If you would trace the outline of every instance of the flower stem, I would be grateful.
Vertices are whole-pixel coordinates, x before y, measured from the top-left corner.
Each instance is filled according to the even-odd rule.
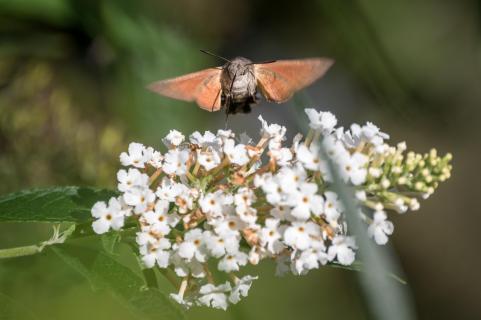
[[[211,273],[209,268],[206,262],[205,264],[204,262],[203,267],[204,271],[206,274],[206,275],[208,282],[212,284],[215,283],[212,273]]]
[[[158,178],[162,171],[162,169],[160,168],[156,170],[149,179],[149,185],[150,185]]]
[[[309,129],[309,130],[304,143],[306,147],[309,147],[311,143],[314,138],[315,131],[311,129]]]
[[[198,172],[200,168],[200,164],[199,161],[196,161],[196,163],[193,170],[192,174],[195,176],[197,176]]]
[[[181,298],[183,298],[185,292],[187,288],[188,282],[189,277],[184,277],[182,281],[179,289],[179,293],[178,293]]]

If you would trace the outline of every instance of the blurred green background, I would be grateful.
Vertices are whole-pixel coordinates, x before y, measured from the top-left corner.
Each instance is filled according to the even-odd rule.
[[[224,113],[209,114],[190,104],[162,98],[144,89],[149,82],[221,64],[218,60],[200,53],[198,49],[206,49],[227,57],[244,56],[256,61],[326,55],[337,61],[326,77],[286,104],[276,105],[263,102],[250,114],[229,118],[229,127],[256,137],[258,128],[257,117],[261,112],[265,119],[285,125],[294,133],[295,125],[292,121],[295,108],[314,107],[334,112],[345,127],[354,122],[372,121],[391,134],[392,143],[406,140],[410,149],[423,153],[434,145],[442,153],[454,153],[453,176],[415,213],[393,217],[396,229],[390,243],[398,254],[419,319],[480,319],[481,276],[479,187],[481,155],[481,1],[366,1],[323,1],[121,0],[0,0],[0,194],[35,186],[66,185],[88,185],[114,187],[119,154],[132,140],[160,147],[160,138],[173,128],[189,133],[194,130],[216,130],[224,127]],[[248,298],[226,312],[197,307],[187,313],[189,319],[370,319],[355,272],[324,267],[303,277],[273,277],[274,264],[265,263],[255,270],[260,275]],[[135,319],[106,292],[93,292],[88,284],[48,250],[45,254],[0,262],[0,296],[17,308],[2,316],[0,303],[0,319]],[[2,224],[0,228],[0,248],[31,244],[49,238],[51,231],[48,225]]]

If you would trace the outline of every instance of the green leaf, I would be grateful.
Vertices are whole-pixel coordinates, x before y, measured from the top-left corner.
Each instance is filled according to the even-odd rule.
[[[33,320],[37,319],[30,311],[30,309],[25,307],[24,303],[16,301],[12,299],[6,295],[0,292],[0,320],[15,319],[19,318]]]
[[[94,203],[101,200],[108,200],[111,196],[116,196],[115,192],[109,190],[84,187],[67,186],[69,187],[56,187],[41,189],[32,189],[9,194],[0,197],[0,222],[86,222],[91,220],[91,215],[90,210]]]
[[[114,253],[115,246],[120,240],[120,233],[115,231],[111,231],[102,235],[101,238],[102,245],[104,249],[107,253],[112,254]]]
[[[365,272],[363,268],[363,264],[360,262],[355,262],[351,265],[343,265],[336,262],[330,262],[325,266],[353,271],[361,272]],[[386,276],[387,276],[400,283],[400,284],[407,285],[407,281],[395,274],[387,271]]]
[[[67,245],[60,247],[52,247],[52,250],[64,261],[75,270],[90,281],[94,288],[104,288],[110,291],[119,301],[124,306],[133,314],[142,319],[154,319],[159,320],[184,319],[185,317],[179,306],[164,293],[156,288],[148,288],[145,281],[141,276],[117,261],[108,254],[83,248],[84,253],[73,256],[69,253],[74,251],[67,248],[71,247]]]
[[[89,265],[92,263],[90,262],[95,260],[97,253],[92,250],[85,250],[82,248],[71,246],[73,245],[64,244],[62,248],[58,247],[50,247],[50,251],[51,250],[64,262],[75,271],[85,278],[90,284],[91,288],[94,290],[99,290],[105,286],[102,281],[95,273],[91,272]],[[75,252],[75,255],[70,254],[69,252]]]

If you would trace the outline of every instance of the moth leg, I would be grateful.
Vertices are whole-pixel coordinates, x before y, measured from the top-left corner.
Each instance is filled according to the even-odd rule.
[[[249,102],[247,102],[243,105],[242,110],[242,112],[245,113],[250,113],[251,111],[251,107]]]
[[[252,103],[257,104],[258,102],[261,98],[261,96],[260,92],[256,90],[253,96],[252,97]]]
[[[233,112],[232,111],[233,102],[231,94],[230,93],[225,95],[225,111],[227,115]]]
[[[214,110],[217,99],[219,99],[219,95],[221,95],[221,90],[219,90],[214,100],[212,105],[211,112],[215,111]]]
[[[228,119],[229,115],[231,112],[232,99],[230,94],[226,95],[225,96],[225,107],[224,105],[225,111],[225,130],[229,129],[228,128]]]
[[[227,100],[226,96],[222,91],[221,98],[221,107],[225,107],[226,105],[226,100]]]

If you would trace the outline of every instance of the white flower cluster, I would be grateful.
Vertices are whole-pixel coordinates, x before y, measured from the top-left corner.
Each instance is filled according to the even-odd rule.
[[[277,275],[290,271],[295,274],[302,274],[330,263],[349,265],[355,261],[356,244],[353,236],[349,235],[343,207],[336,193],[331,190],[332,179],[325,159],[320,156],[321,142],[329,156],[339,168],[341,178],[356,189],[356,196],[362,208],[359,213],[368,225],[368,233],[379,244],[385,244],[393,231],[393,225],[387,218],[386,209],[404,212],[409,208],[415,210],[420,206],[416,196],[429,195],[450,173],[450,154],[440,159],[433,151],[425,156],[410,154],[404,158],[405,143],[392,148],[384,142],[389,137],[370,122],[363,126],[352,125],[350,129],[336,128],[337,120],[332,113],[306,109],[310,122],[310,131],[305,139],[300,135],[296,136],[291,146],[284,146],[286,128],[276,124],[269,124],[259,116],[262,125],[258,144],[243,134],[237,139],[230,130],[220,130],[215,134],[194,132],[187,140],[180,132],[173,130],[162,140],[169,150],[163,154],[139,143],[131,143],[128,150],[119,156],[124,168],[117,173],[119,196],[108,201],[96,203],[92,209],[94,231],[99,234],[120,229],[129,223],[139,225],[136,240],[144,267],[169,268],[182,279],[178,293],[170,295],[178,302],[186,306],[202,305],[226,309],[229,303],[235,303],[248,294],[252,281],[258,277],[237,275],[241,267],[249,263],[254,265],[264,258],[271,258],[277,262]],[[225,274],[225,280],[215,279],[210,270],[214,267]],[[263,161],[262,154],[267,154],[267,161]]]

